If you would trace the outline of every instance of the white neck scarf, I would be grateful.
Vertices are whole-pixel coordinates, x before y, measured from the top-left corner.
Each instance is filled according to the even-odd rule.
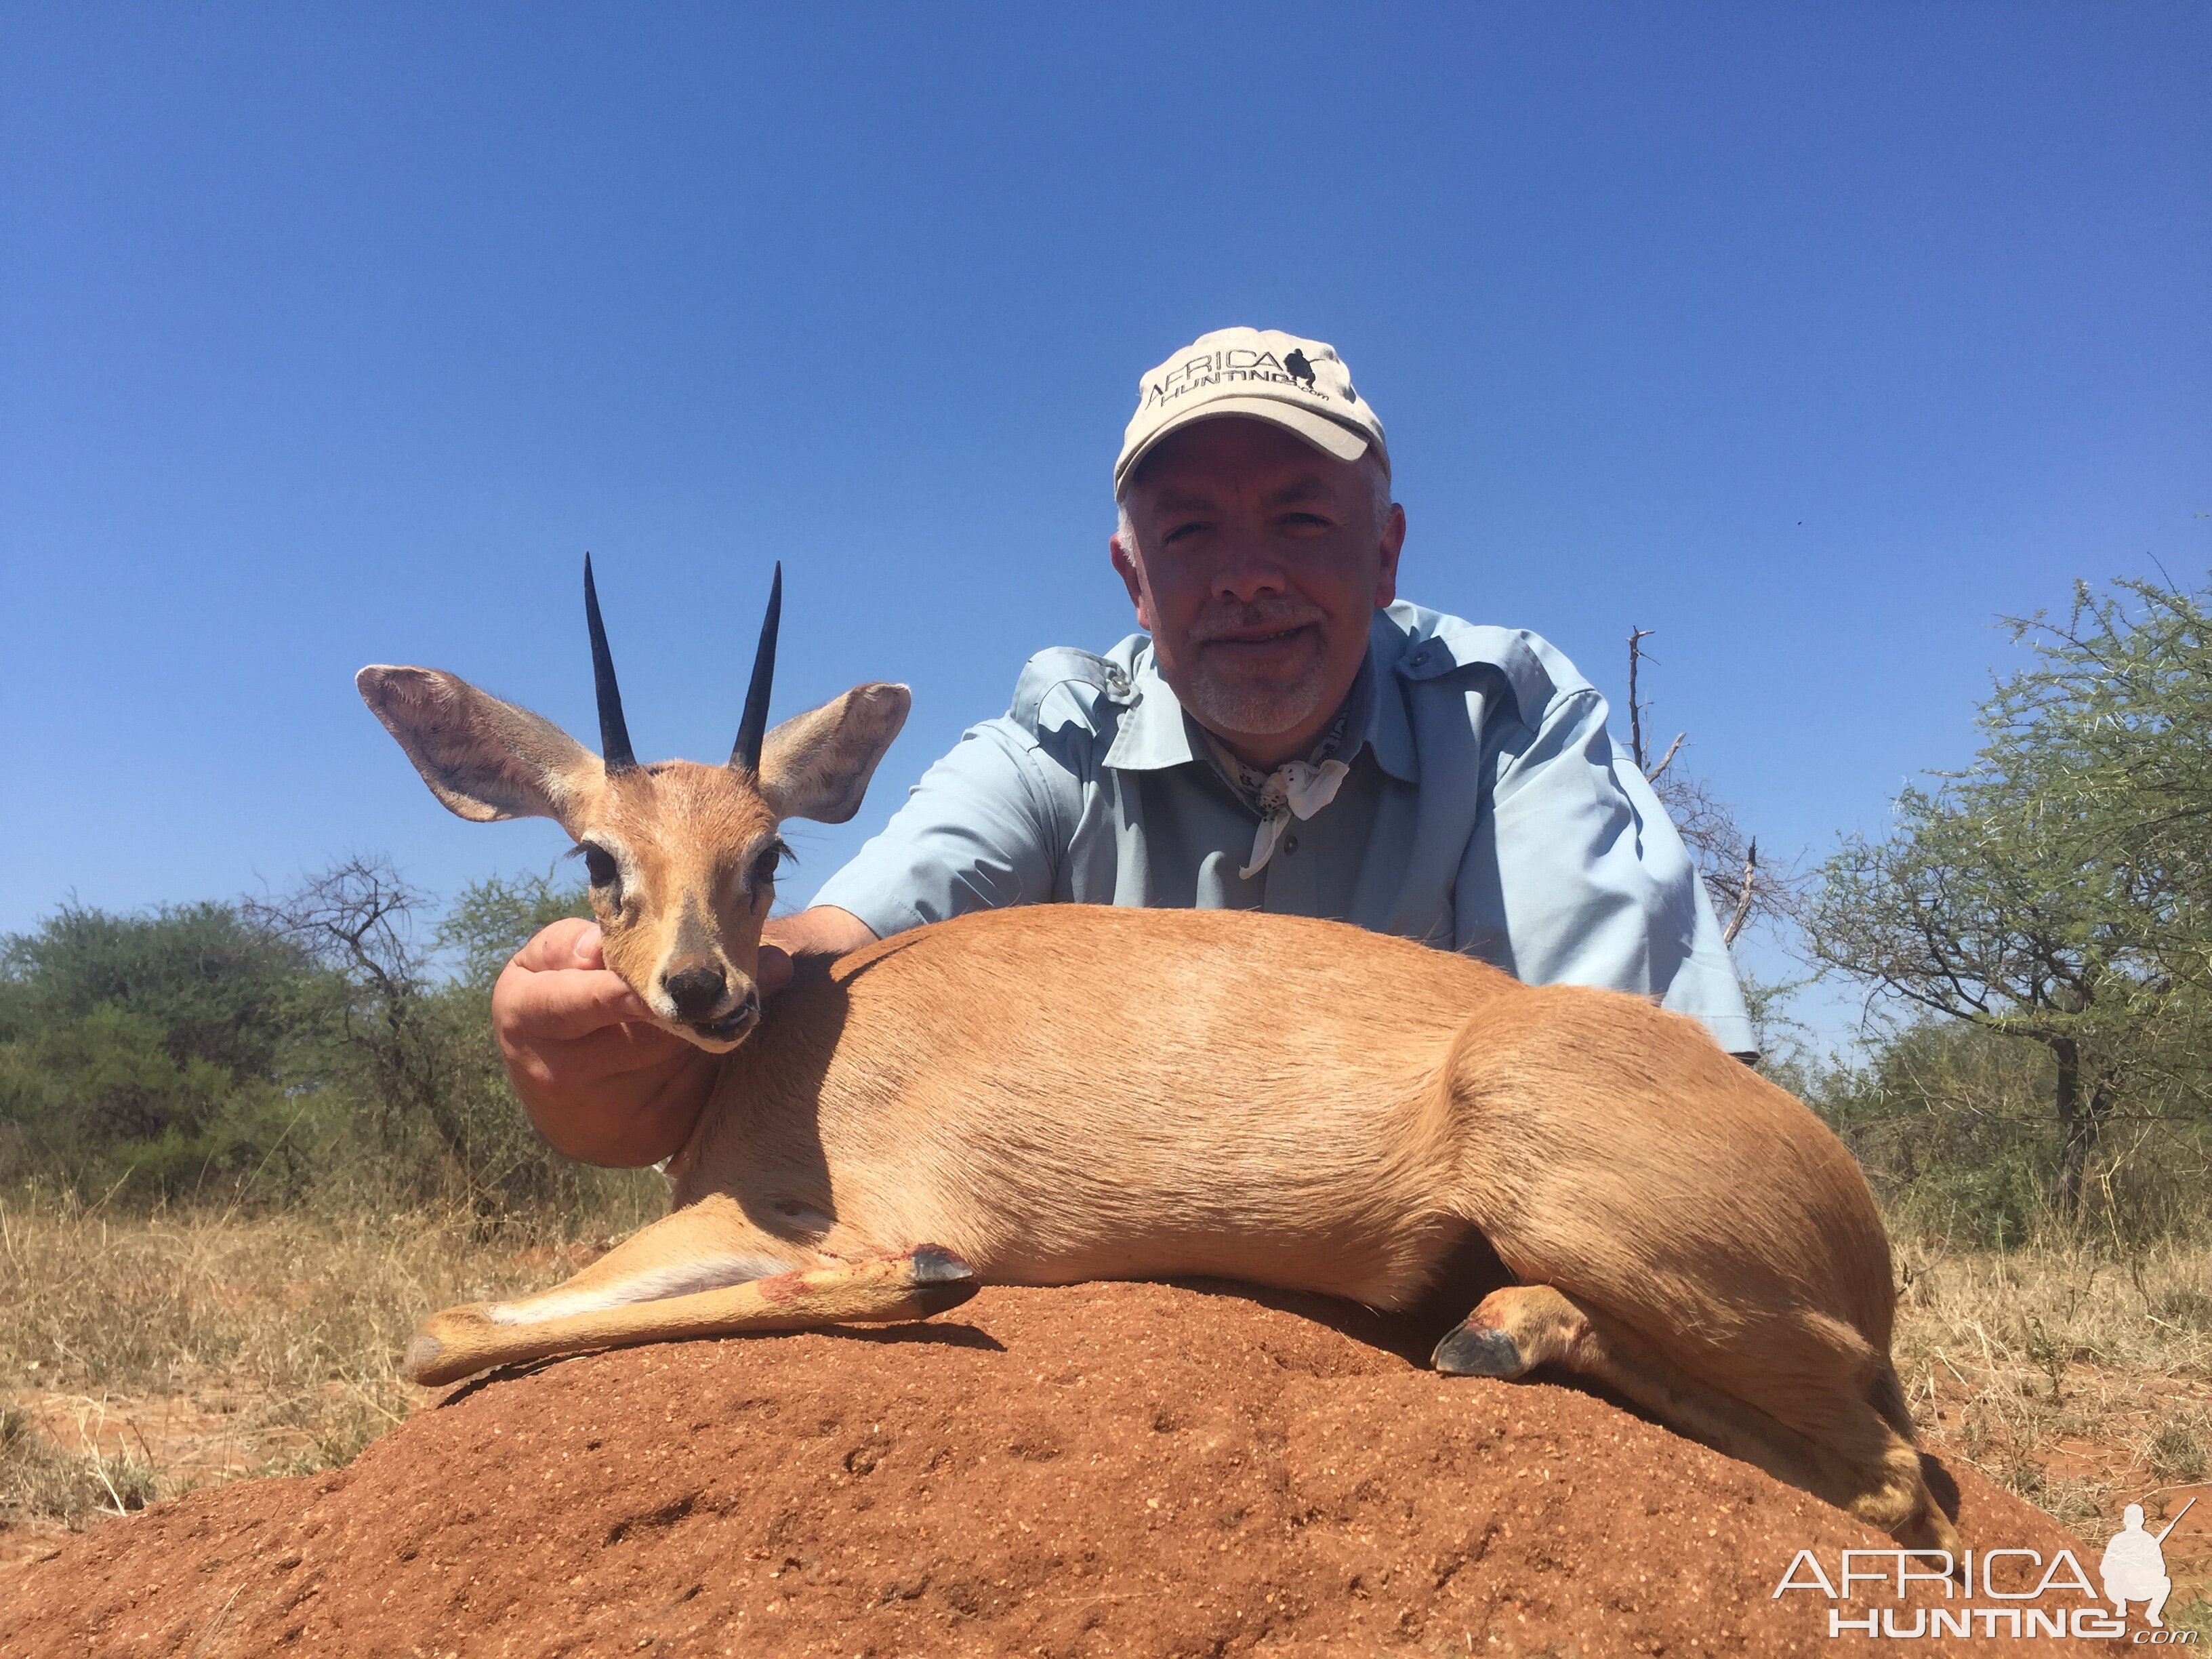
[[[1334,757],[1347,748],[1355,757],[1364,736],[1371,690],[1371,664],[1364,664],[1352,688],[1328,729],[1306,758],[1285,762],[1267,773],[1244,763],[1210,732],[1204,732],[1219,775],[1259,816],[1250,860],[1239,872],[1240,879],[1249,879],[1266,867],[1292,822],[1309,820],[1331,803],[1350,770],[1349,762]]]
[[[1267,774],[1245,764],[1209,732],[1208,740],[1218,766],[1260,813],[1249,863],[1239,871],[1241,879],[1249,879],[1267,866],[1291,822],[1310,820],[1333,800],[1350,769],[1345,762],[1334,758],[1289,761]]]

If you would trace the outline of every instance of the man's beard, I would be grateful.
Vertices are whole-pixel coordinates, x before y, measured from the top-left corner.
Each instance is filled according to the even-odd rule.
[[[1183,694],[1194,715],[1212,730],[1266,737],[1291,730],[1319,713],[1326,686],[1325,643],[1316,633],[1311,659],[1285,678],[1255,680],[1237,675],[1229,664],[1218,662],[1208,644],[1231,634],[1255,629],[1288,629],[1322,622],[1322,614],[1309,605],[1281,601],[1213,606],[1200,617],[1188,638],[1190,659]]]

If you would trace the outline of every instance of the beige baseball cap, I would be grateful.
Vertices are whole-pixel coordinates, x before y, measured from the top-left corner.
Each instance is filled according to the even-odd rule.
[[[1274,422],[1339,460],[1356,460],[1372,445],[1387,473],[1389,459],[1381,420],[1352,386],[1348,368],[1330,344],[1277,331],[1237,327],[1209,332],[1142,377],[1138,409],[1128,423],[1114,474],[1115,495],[1119,500],[1133,470],[1152,447],[1170,433],[1197,421],[1226,416],[1249,416]]]

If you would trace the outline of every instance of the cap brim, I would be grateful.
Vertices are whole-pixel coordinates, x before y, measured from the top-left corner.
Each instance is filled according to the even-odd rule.
[[[1355,461],[1367,452],[1370,442],[1365,435],[1341,423],[1298,405],[1265,397],[1238,396],[1212,399],[1174,417],[1120,459],[1114,472],[1114,491],[1118,501],[1131,473],[1154,447],[1173,433],[1205,420],[1231,416],[1257,418],[1282,427],[1322,453],[1341,461]]]

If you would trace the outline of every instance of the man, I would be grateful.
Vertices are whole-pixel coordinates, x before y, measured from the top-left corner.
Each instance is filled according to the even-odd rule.
[[[1610,742],[1605,700],[1544,640],[1395,602],[1406,514],[1392,500],[1383,427],[1329,345],[1242,327],[1210,333],[1146,377],[1114,475],[1121,521],[1109,549],[1144,629],[1105,655],[1051,649],[1030,660],[1006,716],[972,728],[807,912],[769,924],[759,975],[765,994],[789,979],[788,953],[842,954],[893,933],[982,907],[1050,902],[1257,908],[1337,918],[1486,957],[1527,981],[1613,986],[1698,1017],[1731,1051],[1755,1046],[1731,963],[1690,860],[1646,783]],[[569,921],[540,933],[501,976],[494,993],[495,1023],[516,1088],[551,1144],[574,1157],[618,1166],[654,1163],[680,1147],[703,1103],[714,1061],[659,1029],[600,958],[596,927]],[[1295,1018],[1295,1011],[1252,1010],[1254,1019]]]

